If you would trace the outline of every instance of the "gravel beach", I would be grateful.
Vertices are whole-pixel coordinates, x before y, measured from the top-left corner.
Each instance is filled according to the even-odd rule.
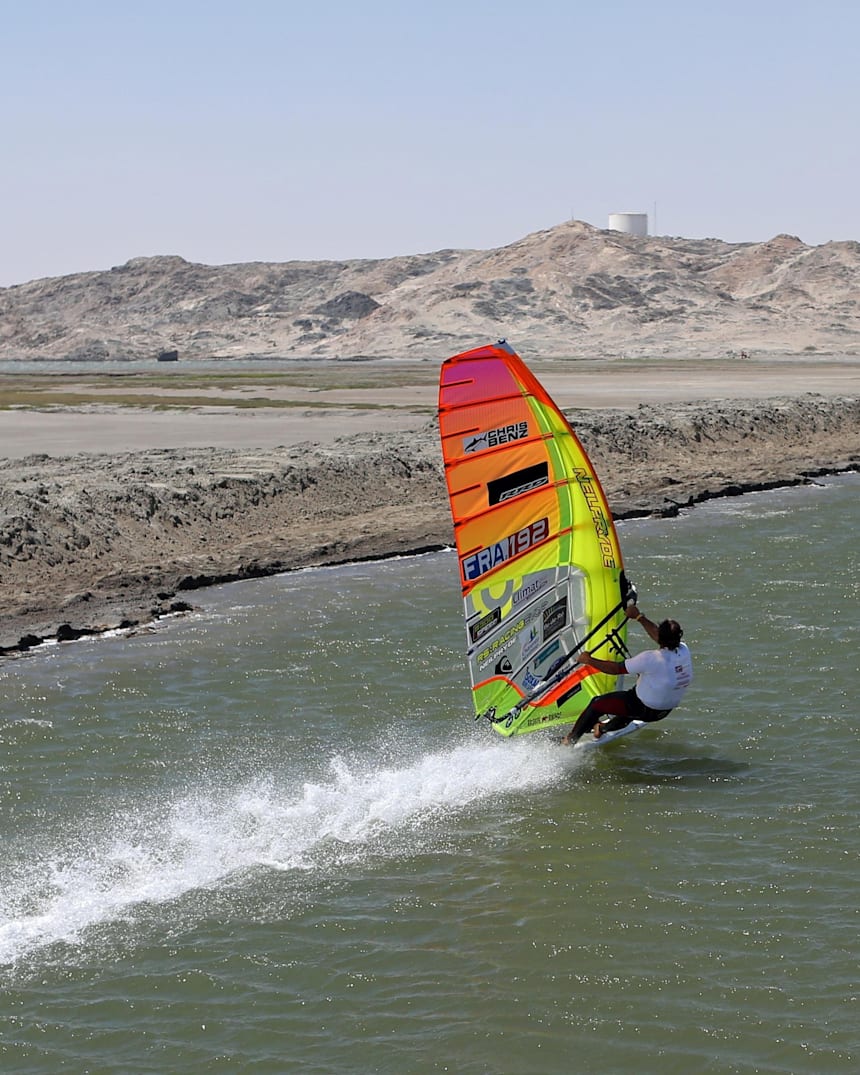
[[[320,565],[383,557],[449,545],[453,538],[435,419],[427,416],[436,400],[425,384],[411,393],[400,387],[396,408],[339,409],[337,399],[312,413],[227,412],[198,407],[180,414],[114,407],[6,411],[0,441],[0,653],[21,654],[47,638],[69,639],[122,626],[129,629],[195,605],[195,590],[213,583]],[[616,518],[670,513],[709,498],[810,480],[818,475],[860,468],[860,397],[855,363],[793,363],[690,370],[688,379],[657,365],[646,371],[538,372],[570,419],[597,468]]]

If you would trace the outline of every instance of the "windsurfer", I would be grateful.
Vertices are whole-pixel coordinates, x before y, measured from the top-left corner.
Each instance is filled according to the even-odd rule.
[[[668,618],[657,625],[641,613],[635,604],[625,609],[628,618],[640,623],[651,639],[659,644],[659,650],[646,650],[621,662],[597,658],[584,651],[577,656],[575,663],[588,666],[610,675],[637,674],[637,684],[631,689],[603,694],[592,699],[562,743],[573,744],[587,731],[593,729],[595,738],[599,738],[606,732],[621,729],[634,720],[653,722],[665,718],[681,701],[692,680],[692,663],[689,648],[681,641],[683,632],[677,621]]]

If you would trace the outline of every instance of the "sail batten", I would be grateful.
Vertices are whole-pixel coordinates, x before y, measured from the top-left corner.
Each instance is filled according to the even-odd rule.
[[[627,585],[615,527],[599,480],[577,436],[539,381],[507,345],[501,344],[456,355],[441,365],[439,401],[440,433],[464,599],[468,658],[476,715],[488,717],[497,733],[508,736],[574,720],[593,695],[613,688],[615,678],[575,664],[574,657],[585,641],[603,655],[620,659],[625,647]]]

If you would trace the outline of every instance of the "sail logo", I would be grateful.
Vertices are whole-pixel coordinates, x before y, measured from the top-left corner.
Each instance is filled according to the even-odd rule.
[[[592,519],[596,535],[602,556],[603,567],[612,568],[617,566],[613,543],[610,536],[610,525],[604,512],[601,495],[595,485],[592,475],[582,468],[575,468],[574,476],[579,485]]]
[[[469,626],[470,639],[473,644],[494,630],[501,622],[502,617],[500,608],[496,607],[483,617],[476,623]]]
[[[509,628],[503,635],[497,638],[476,655],[475,659],[478,669],[482,670],[497,657],[500,651],[504,651],[526,626],[526,620],[520,620]],[[497,675],[502,673],[497,671]]]
[[[523,687],[526,691],[530,692],[534,690],[543,682],[541,678],[528,671],[523,678]]]
[[[526,438],[528,434],[528,421],[522,421],[487,431],[471,438],[463,438],[463,454],[475,453]]]
[[[545,571],[538,574],[527,576],[528,581],[524,580],[519,589],[514,592],[511,603],[513,608],[525,602],[530,601],[550,585],[553,574]]]
[[[502,564],[527,551],[549,537],[549,519],[544,517],[476,553],[461,559],[461,568],[464,581],[473,581]]]
[[[528,582],[515,592],[512,599],[512,604],[516,605],[528,600],[533,597],[548,585],[548,580],[539,576],[538,578]]]
[[[543,640],[541,637],[536,624],[533,624],[524,643],[523,642],[521,656],[523,661],[527,661],[532,655],[542,644]]]
[[[560,641],[557,639],[538,654],[534,661],[534,666],[536,670],[540,665],[544,663],[560,649]]]
[[[567,597],[563,597],[543,612],[543,636],[545,640],[550,638],[564,627],[567,622]]]
[[[492,506],[506,501],[549,484],[548,465],[545,461],[490,481],[487,484],[489,505]]]

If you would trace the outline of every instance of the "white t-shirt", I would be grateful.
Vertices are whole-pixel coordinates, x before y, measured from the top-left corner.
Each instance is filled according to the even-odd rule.
[[[672,709],[680,703],[687,688],[692,681],[692,662],[688,647],[682,642],[676,650],[663,649],[645,651],[625,660],[625,666],[628,672],[638,674],[636,692],[641,701],[650,708],[658,710]]]

